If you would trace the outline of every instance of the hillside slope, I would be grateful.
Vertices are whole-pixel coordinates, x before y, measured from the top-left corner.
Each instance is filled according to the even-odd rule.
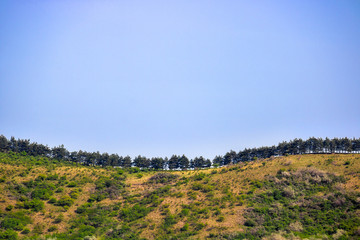
[[[41,236],[55,237],[59,239],[243,239],[300,239],[313,237],[335,239],[360,239],[360,156],[356,154],[299,155],[252,161],[215,169],[164,172],[141,171],[137,168],[126,169],[91,167],[59,162],[42,157],[33,157],[12,153],[0,153],[0,239],[37,239]]]

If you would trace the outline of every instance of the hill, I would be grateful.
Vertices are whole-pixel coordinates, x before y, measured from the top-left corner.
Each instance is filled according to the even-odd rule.
[[[356,154],[316,154],[275,157],[230,165],[225,167],[214,169],[179,171],[153,171],[134,168],[93,167],[41,157],[11,152],[0,154],[0,239],[40,239],[44,237],[60,239],[303,239],[307,238],[332,239],[360,239],[360,156]]]

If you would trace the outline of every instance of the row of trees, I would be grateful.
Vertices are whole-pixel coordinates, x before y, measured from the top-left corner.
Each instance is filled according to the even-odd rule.
[[[168,169],[172,170],[179,169],[185,169],[208,168],[212,166],[221,166],[244,161],[249,161],[261,158],[268,158],[272,156],[277,156],[301,154],[336,153],[360,153],[360,139],[338,138],[329,139],[315,138],[313,137],[306,140],[297,139],[287,142],[280,143],[276,146],[247,149],[237,152],[231,150],[223,156],[217,156],[211,161],[201,156],[190,160],[184,155],[180,156],[174,155],[170,158],[155,157],[149,158],[139,155],[133,159],[129,156],[122,157],[117,154],[113,154],[94,152],[78,151],[70,152],[62,145],[56,147],[50,148],[46,145],[30,142],[30,140],[16,139],[13,137],[9,140],[1,134],[0,139],[0,151],[4,152],[13,151],[11,152],[24,153],[34,156],[44,156],[55,159],[73,162],[78,164],[104,166],[115,166],[128,168],[133,166],[145,169],[150,169],[161,170]]]
[[[213,164],[217,164],[221,166],[244,161],[250,161],[255,159],[264,158],[268,158],[272,156],[296,155],[301,154],[319,154],[342,153],[360,153],[360,138],[356,139],[357,138],[350,139],[346,137],[344,138],[332,138],[334,139],[324,138],[326,139],[312,137],[304,141],[305,140],[300,139],[295,139],[288,142],[284,141],[276,146],[255,148],[250,149],[246,149],[237,153],[234,151],[227,152],[223,157],[218,156],[213,160]]]

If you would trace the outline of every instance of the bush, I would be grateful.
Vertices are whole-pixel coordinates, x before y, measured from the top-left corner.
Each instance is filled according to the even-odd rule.
[[[185,223],[187,224],[184,224],[184,225],[180,230],[185,232],[189,230],[189,224]]]
[[[185,208],[183,208],[180,213],[180,215],[181,217],[186,216],[188,216],[190,211],[189,209]]]
[[[222,222],[226,219],[225,218],[224,216],[219,216],[217,220],[215,221]]]
[[[34,199],[38,199],[47,200],[53,195],[53,192],[50,190],[48,189],[38,188],[40,189],[36,189],[31,193],[31,197]]]
[[[244,225],[248,227],[253,227],[257,224],[252,220],[249,219],[245,221]]]
[[[174,215],[168,214],[170,215],[168,215],[165,217],[163,225],[165,229],[169,228],[173,225],[177,223],[177,221]]]
[[[56,198],[52,197],[54,198],[50,198],[48,202],[48,203],[52,204],[56,204],[57,201]]]
[[[9,205],[5,208],[6,211],[10,211],[15,207],[13,205]]]
[[[39,174],[37,178],[36,177],[35,181],[44,181],[46,179],[46,175],[42,174]]]
[[[72,181],[68,183],[67,187],[74,188],[72,187],[77,187],[77,183],[73,181]]]
[[[24,228],[22,232],[21,233],[25,235],[30,233],[30,230],[28,228]]]
[[[62,196],[57,202],[56,205],[61,206],[66,206],[70,207],[73,204],[74,200],[70,197],[66,195]]]
[[[209,192],[213,190],[213,186],[205,184],[198,183],[194,183],[192,186],[192,190],[196,190],[195,191],[199,190],[205,193]]]
[[[70,194],[69,194],[72,199],[77,199],[79,195],[80,194],[76,191],[71,191]]]
[[[19,231],[21,231],[22,230],[24,226],[21,220],[15,218],[11,218],[7,217],[3,219],[0,225],[1,225],[1,228],[14,230]]]
[[[43,201],[42,201],[38,199],[34,199],[30,201],[25,201],[23,205],[24,208],[26,209],[30,209],[37,212],[38,211],[40,211],[44,209],[44,205]]]
[[[86,203],[78,207],[75,211],[76,213],[81,214],[85,212],[90,206],[91,208],[91,204],[90,203]]]
[[[170,183],[177,179],[179,176],[179,175],[168,173],[158,173],[154,175],[148,180],[148,183]]]
[[[48,175],[46,178],[46,180],[58,180],[58,178],[59,178],[57,174],[52,174],[54,175]]]
[[[63,221],[64,217],[61,213],[59,216],[54,219],[53,223],[57,224]]]
[[[135,204],[133,207],[129,208],[125,208],[121,209],[120,214],[120,218],[121,218],[125,221],[130,222],[146,216],[152,209],[143,205]]]
[[[140,172],[140,168],[136,167],[130,167],[132,168],[128,168],[127,171],[131,174],[132,173],[136,173]]]
[[[18,235],[17,232],[16,232],[13,230],[6,230],[4,231],[0,231],[0,239],[16,240],[18,239]]]
[[[42,234],[43,232],[45,227],[44,224],[36,224],[33,229],[33,233],[36,234]]]
[[[52,226],[48,228],[48,232],[53,232],[58,230],[59,229],[55,226]]]
[[[206,176],[206,174],[204,173],[197,173],[199,174],[195,174],[193,177],[194,180],[197,181],[203,180]]]

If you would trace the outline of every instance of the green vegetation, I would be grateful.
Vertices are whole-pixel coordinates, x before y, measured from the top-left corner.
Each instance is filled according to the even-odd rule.
[[[355,154],[297,155],[245,162],[217,169],[190,170],[184,171],[153,171],[136,167],[132,168],[118,168],[78,165],[41,156],[31,156],[19,153],[0,153],[0,209],[0,239],[44,239],[51,238],[71,240],[84,239],[326,239],[360,239],[360,156]]]
[[[245,232],[237,235],[234,239],[260,239],[266,236],[276,235],[281,236],[285,239],[298,238],[307,238],[316,236],[322,239],[326,236],[338,239],[333,236],[343,233],[340,239],[356,239],[359,235],[360,217],[358,213],[360,209],[360,194],[355,192],[351,193],[346,193],[343,189],[339,189],[339,184],[344,183],[344,178],[315,169],[310,168],[294,171],[289,171],[279,170],[276,176],[268,176],[264,182],[264,186],[259,193],[248,199],[248,204],[252,206],[246,209],[244,226],[246,226]]]

